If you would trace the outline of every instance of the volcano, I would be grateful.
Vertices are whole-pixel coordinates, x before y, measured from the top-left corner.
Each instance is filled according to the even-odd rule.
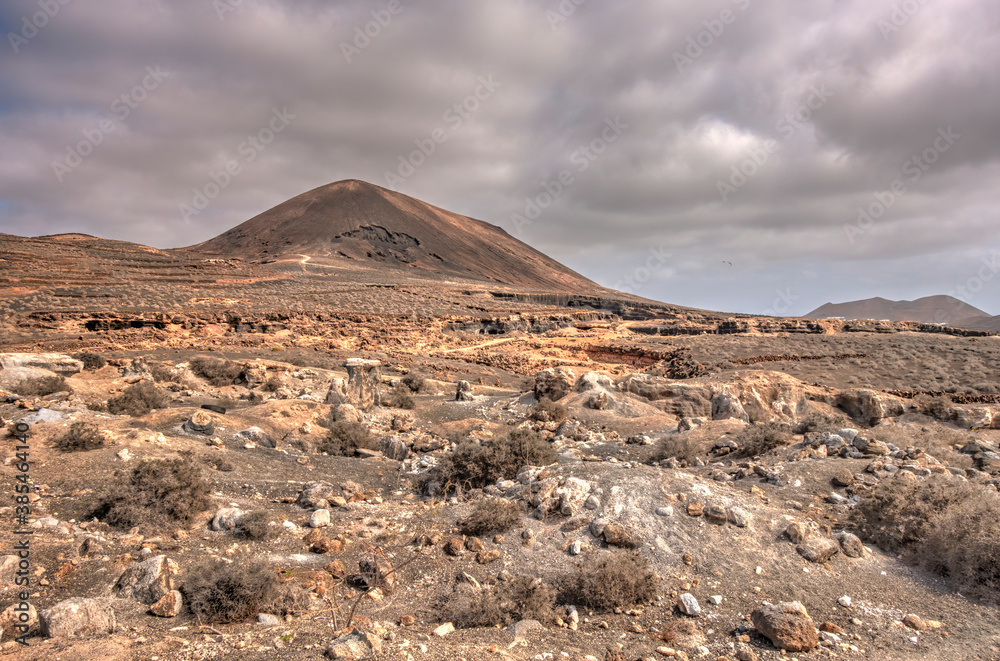
[[[205,242],[181,250],[186,253],[218,258],[269,261],[297,258],[310,260],[311,264],[327,263],[347,267],[351,265],[430,272],[527,288],[561,291],[606,291],[602,287],[511,236],[496,225],[450,212],[417,199],[359,180],[344,180],[303,193]]]

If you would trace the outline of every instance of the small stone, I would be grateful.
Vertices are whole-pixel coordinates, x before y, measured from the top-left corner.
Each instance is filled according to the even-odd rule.
[[[415,618],[410,615],[404,615],[400,617],[399,625],[406,627],[413,626],[415,623]]]
[[[701,608],[696,598],[691,593],[682,593],[678,599],[677,606],[681,613],[693,617],[698,617],[701,613]]]
[[[762,607],[754,611],[751,616],[754,627],[777,647],[790,652],[807,652],[818,646],[819,640],[814,624],[804,606],[798,602],[787,602]]]
[[[838,603],[845,608],[850,608],[852,605],[852,598],[848,596],[843,596],[838,599]]]
[[[720,595],[714,595],[710,596],[708,601],[713,605],[720,605],[723,601],[723,597]]]
[[[637,548],[641,546],[641,542],[634,530],[615,522],[611,522],[606,525],[601,533],[607,545],[623,548]]]
[[[347,571],[346,567],[342,561],[338,559],[339,560],[334,560],[324,565],[324,570],[330,574],[335,578],[342,579],[347,576]]]
[[[669,517],[673,516],[674,512],[673,507],[669,506],[665,507],[661,507],[656,509],[655,511],[658,516],[665,517]]]
[[[730,507],[727,513],[729,522],[737,527],[744,528],[748,526],[751,519],[751,514],[745,509],[738,507]]]
[[[581,540],[574,540],[570,545],[568,550],[569,554],[573,556],[577,556],[581,554],[583,550],[583,544]]]
[[[688,515],[693,517],[697,517],[701,516],[704,512],[704,505],[699,502],[690,502],[687,506],[687,511]]]
[[[479,552],[476,557],[476,562],[481,565],[486,565],[498,561],[501,557],[501,552],[496,549]]]
[[[840,551],[839,545],[831,539],[823,537],[813,537],[806,540],[801,544],[797,546],[797,552],[808,561],[820,564],[827,562]]]
[[[800,544],[815,534],[817,529],[816,524],[811,522],[793,522],[786,528],[785,533],[793,543]]]
[[[713,524],[721,525],[727,523],[728,519],[728,514],[724,507],[716,505],[710,505],[705,507],[703,513],[706,519]]]
[[[852,485],[856,482],[854,475],[849,468],[844,467],[835,474],[832,479],[833,484],[838,487],[847,487]]]
[[[311,513],[310,518],[309,526],[314,529],[326,527],[330,525],[331,521],[330,511],[326,509],[320,509]]]
[[[844,532],[838,535],[837,538],[844,555],[850,558],[861,558],[864,554],[864,546],[861,540],[855,534]]]
[[[440,626],[433,631],[434,635],[442,638],[456,631],[454,624],[449,622],[444,624]]]
[[[832,622],[826,621],[820,625],[819,630],[825,632],[840,635],[844,634],[845,632],[842,628]]]
[[[271,614],[262,613],[257,615],[257,621],[259,625],[267,627],[271,627],[280,625],[282,621],[276,616]]]
[[[461,556],[464,552],[464,541],[459,538],[451,538],[444,544],[444,552],[450,556]]]
[[[478,553],[484,550],[484,545],[482,541],[477,537],[468,537],[465,542],[465,546],[466,550],[474,553]]]
[[[912,614],[908,614],[903,618],[902,623],[909,628],[919,632],[930,630],[932,628],[929,622],[925,619],[919,616]]]

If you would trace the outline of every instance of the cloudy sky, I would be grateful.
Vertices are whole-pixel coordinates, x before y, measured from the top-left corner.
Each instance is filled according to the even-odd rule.
[[[301,192],[344,178],[360,178],[495,224],[600,283],[664,301],[728,311],[802,314],[821,304],[877,296],[895,299],[950,293],[993,314],[1000,313],[1000,9],[994,0],[710,0],[602,2],[595,0],[375,0],[360,2],[280,0],[5,0],[0,7],[0,232],[29,235],[76,231],[170,248],[205,240]]]

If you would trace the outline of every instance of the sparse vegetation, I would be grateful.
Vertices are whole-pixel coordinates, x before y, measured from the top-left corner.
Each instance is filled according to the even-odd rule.
[[[85,370],[94,370],[102,368],[107,365],[107,360],[101,355],[89,352],[72,353],[73,358],[82,362]]]
[[[150,373],[156,383],[179,383],[181,380],[181,376],[173,371],[170,365],[159,363],[153,363],[149,365]]]
[[[663,461],[671,458],[675,458],[687,465],[691,465],[701,454],[701,444],[693,435],[686,433],[668,434],[658,442],[651,456],[649,461]]]
[[[647,559],[638,552],[607,554],[596,563],[578,565],[576,569],[558,581],[560,602],[586,606],[593,609],[603,611],[629,607],[648,602],[655,598],[660,581],[652,570]]]
[[[409,410],[413,410],[416,406],[411,394],[411,389],[406,385],[401,382],[396,385],[383,402],[384,405],[391,407]]]
[[[281,600],[282,594],[279,578],[274,570],[262,561],[250,561],[228,562],[213,558],[187,570],[183,591],[192,614],[201,620],[210,623],[237,623],[250,619]]]
[[[545,423],[552,422],[562,422],[567,418],[568,412],[565,406],[546,398],[542,398],[536,404],[531,407],[528,414],[531,419],[536,421]]]
[[[865,538],[887,550],[901,553],[915,564],[952,580],[963,593],[1000,604],[1000,564],[996,561],[1000,551],[1000,495],[972,483],[955,481],[944,476],[933,476],[924,481],[909,478],[903,474],[881,484],[857,505],[854,522]]]
[[[318,444],[317,451],[337,456],[352,456],[357,448],[369,449],[375,449],[376,443],[368,427],[363,423],[358,422],[336,421],[330,427],[327,437]]]
[[[88,451],[104,447],[106,440],[104,435],[95,423],[86,421],[75,421],[64,434],[55,440],[54,446],[64,452]]]
[[[782,423],[774,422],[750,424],[735,434],[732,439],[738,447],[730,457],[734,459],[757,457],[788,443],[792,440],[792,432],[790,426]]]
[[[483,443],[470,439],[462,440],[450,455],[446,455],[426,476],[425,484],[431,481],[438,481],[445,489],[457,487],[466,488],[481,488],[500,479],[513,479],[520,468],[526,465],[542,466],[554,463],[558,453],[536,432],[525,429],[518,429],[505,436],[492,439]]]
[[[517,502],[492,498],[478,501],[470,514],[458,523],[459,530],[466,535],[478,536],[493,533],[502,533],[521,524],[524,513],[522,506]]]
[[[151,410],[166,407],[168,400],[166,394],[149,381],[141,381],[126,388],[122,395],[108,400],[107,410],[114,415],[126,415],[137,417],[148,414]]]
[[[210,506],[210,486],[199,467],[190,456],[180,459],[143,461],[126,473],[117,475],[117,479],[94,514],[97,518],[114,527],[128,529],[136,526],[146,529],[155,529],[179,524],[187,525]]]
[[[458,628],[505,626],[524,619],[533,619],[547,624],[555,620],[554,606],[557,594],[556,588],[540,579],[523,576],[515,576],[497,584],[493,589],[477,590],[461,583],[444,601],[441,610],[442,621],[450,621]]]
[[[209,357],[197,357],[189,361],[191,370],[195,375],[204,379],[214,386],[219,387],[232,385],[242,373],[241,365],[233,361]]]
[[[800,420],[793,426],[792,431],[796,434],[804,434],[815,431],[824,432],[835,432],[847,426],[851,426],[848,420],[817,412],[812,412]]]
[[[270,518],[267,513],[261,510],[256,510],[247,514],[240,518],[238,524],[239,534],[244,538],[257,541],[262,541],[274,538],[277,534],[275,527],[270,525]]]
[[[418,393],[422,391],[426,386],[425,378],[419,374],[411,373],[402,378],[402,383],[408,387],[411,392]]]
[[[30,377],[13,386],[13,390],[20,395],[27,396],[46,396],[60,392],[72,392],[72,388],[68,383],[64,377],[53,375],[49,376]]]

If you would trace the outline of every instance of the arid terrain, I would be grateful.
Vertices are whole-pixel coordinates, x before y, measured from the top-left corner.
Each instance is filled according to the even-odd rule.
[[[144,659],[575,659],[1000,659],[1000,336],[932,323],[755,317],[678,307],[604,289],[491,227],[362,182],[343,182],[309,192],[197,247],[163,250],[80,235],[28,238],[0,234],[0,412],[5,430],[0,487],[11,495],[0,510],[1,654],[23,660]],[[18,643],[19,572],[29,578],[28,646]],[[14,545],[30,538],[27,567]]]

